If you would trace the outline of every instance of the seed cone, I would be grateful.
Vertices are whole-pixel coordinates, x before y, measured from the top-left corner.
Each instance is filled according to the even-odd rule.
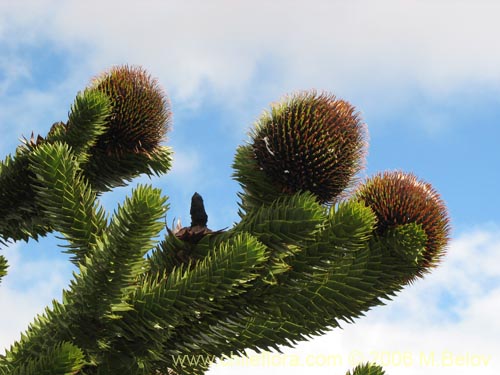
[[[128,153],[148,153],[154,151],[165,137],[170,125],[171,113],[168,99],[157,83],[146,71],[139,67],[116,66],[93,80],[89,89],[98,90],[108,95],[111,101],[112,113],[109,119],[109,127],[107,132],[101,136],[96,144],[96,148],[108,155],[119,156]]]
[[[381,235],[388,229],[402,224],[416,223],[421,225],[427,236],[427,242],[419,275],[436,265],[444,254],[445,248],[449,240],[450,224],[446,206],[436,191],[430,184],[420,180],[414,174],[396,171],[380,173],[369,179],[359,189],[355,194],[358,200],[362,201],[373,210],[378,219],[377,230]]]
[[[315,194],[321,203],[333,203],[344,190],[352,185],[354,175],[360,171],[364,163],[366,130],[354,108],[350,103],[329,94],[312,92],[303,92],[287,98],[282,102],[274,105],[260,118],[252,135],[253,141],[253,149],[258,165],[283,193],[294,193],[300,191],[309,191]]]

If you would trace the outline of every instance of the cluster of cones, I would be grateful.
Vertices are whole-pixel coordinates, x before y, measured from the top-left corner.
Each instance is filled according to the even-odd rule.
[[[259,118],[251,134],[252,162],[264,173],[276,190],[285,195],[306,190],[314,193],[320,203],[332,205],[347,197],[353,198],[363,202],[373,210],[378,219],[377,233],[382,234],[389,228],[410,223],[420,224],[427,235],[427,244],[421,267],[423,272],[436,264],[444,252],[449,238],[449,220],[445,204],[432,186],[412,174],[399,171],[380,173],[360,184],[357,176],[365,164],[367,131],[354,107],[349,103],[330,94],[307,91],[292,95],[275,104]],[[150,154],[158,148],[170,127],[171,115],[169,101],[158,85],[143,69],[136,67],[118,66],[94,79],[87,89],[105,93],[111,100],[112,113],[109,118],[107,130],[94,146],[96,155],[118,158],[127,154]],[[201,196],[196,192],[192,198],[191,215],[192,221],[189,227],[177,227],[171,233],[183,241],[196,243],[206,235],[214,232],[207,228],[207,217]]]
[[[251,145],[257,166],[282,193],[293,193],[303,191],[309,191],[315,194],[320,203],[332,205],[346,198],[362,201],[373,210],[378,220],[377,227],[378,234],[382,235],[389,229],[401,225],[413,223],[420,224],[427,237],[427,242],[418,274],[420,276],[438,263],[444,252],[449,239],[450,226],[448,214],[444,202],[434,188],[411,173],[396,171],[380,173],[362,182],[356,178],[365,164],[366,146],[366,127],[361,121],[359,115],[351,104],[332,95],[311,91],[295,94],[276,104],[259,119],[253,132]]]

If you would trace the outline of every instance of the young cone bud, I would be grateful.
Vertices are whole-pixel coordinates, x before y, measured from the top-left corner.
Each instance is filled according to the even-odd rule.
[[[94,79],[89,89],[98,90],[109,96],[111,103],[112,113],[109,119],[109,130],[98,139],[96,147],[106,154],[119,156],[125,153],[148,153],[154,151],[165,137],[170,125],[171,112],[168,100],[156,81],[146,71],[139,67],[117,66]]]
[[[252,135],[253,141],[253,149],[258,165],[283,193],[294,193],[300,191],[309,191],[316,195],[320,203],[333,203],[344,190],[352,185],[354,175],[359,172],[364,163],[366,130],[353,106],[347,102],[328,94],[320,94],[312,92],[303,92],[287,98],[282,102],[274,105],[260,118]]]
[[[400,225],[411,223],[419,223],[428,237],[419,275],[436,265],[444,254],[445,248],[449,240],[450,225],[446,207],[439,195],[431,185],[418,179],[414,174],[397,171],[380,173],[369,179],[361,186],[355,194],[358,200],[362,201],[373,210],[378,219],[377,230],[381,235],[388,229]]]

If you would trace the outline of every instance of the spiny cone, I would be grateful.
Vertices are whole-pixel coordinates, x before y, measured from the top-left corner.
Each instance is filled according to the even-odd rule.
[[[445,248],[449,240],[450,224],[446,206],[436,191],[430,184],[420,180],[414,174],[396,171],[380,173],[369,179],[363,184],[355,194],[358,200],[362,201],[373,210],[378,219],[377,230],[381,235],[388,229],[400,225],[411,223],[416,223],[421,225],[427,236],[427,241],[422,263],[417,277],[436,265],[444,254]]]
[[[350,103],[325,93],[319,94],[314,91],[297,93],[274,106],[259,119],[252,135],[254,152],[258,165],[283,193],[294,193],[300,191],[309,191],[316,195],[320,203],[333,203],[344,190],[352,185],[354,175],[362,169],[364,163],[366,130],[354,108]]]
[[[111,103],[112,113],[109,119],[109,130],[98,139],[96,147],[106,154],[119,156],[125,153],[148,153],[154,151],[165,137],[170,125],[171,115],[169,101],[155,79],[140,67],[116,66],[93,80],[89,89],[98,90],[109,96]]]

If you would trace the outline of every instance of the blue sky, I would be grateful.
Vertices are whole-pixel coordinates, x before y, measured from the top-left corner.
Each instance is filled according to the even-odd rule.
[[[176,151],[173,171],[151,181],[170,197],[169,223],[179,217],[188,224],[190,196],[196,191],[203,195],[212,229],[230,226],[237,218],[237,185],[231,178],[231,164],[236,147],[247,139],[247,132],[262,111],[285,94],[309,88],[328,91],[353,103],[368,126],[370,141],[365,177],[389,168],[411,171],[434,185],[449,207],[454,236],[442,266],[427,278],[406,289],[386,307],[375,309],[359,322],[303,344],[286,353],[297,356],[339,354],[343,362],[311,369],[315,374],[346,373],[349,353],[361,352],[367,360],[375,353],[413,353],[413,367],[386,363],[392,374],[494,374],[500,370],[498,353],[500,326],[493,314],[500,306],[500,223],[498,191],[500,176],[497,166],[500,161],[500,52],[497,47],[499,4],[492,1],[441,0],[431,1],[268,1],[236,2],[226,1],[79,1],[36,0],[0,3],[0,154],[13,153],[20,137],[36,133],[45,134],[53,122],[64,120],[76,93],[85,87],[91,78],[115,64],[140,64],[156,77],[171,99],[175,122],[166,142]],[[8,256],[11,270],[0,286],[0,351],[19,336],[20,332],[67,284],[72,272],[65,256],[60,254],[59,241],[52,236],[35,243],[17,243],[0,250]],[[420,366],[419,355],[429,355],[431,349],[438,357],[446,353],[492,356],[487,365]],[[111,211],[129,193],[130,186],[104,195],[101,202]],[[304,369],[282,366],[258,368],[262,373],[294,373]],[[213,367],[211,374],[226,374],[235,367]],[[254,373],[255,367],[241,367],[240,373]],[[130,185],[148,180],[140,177]]]

